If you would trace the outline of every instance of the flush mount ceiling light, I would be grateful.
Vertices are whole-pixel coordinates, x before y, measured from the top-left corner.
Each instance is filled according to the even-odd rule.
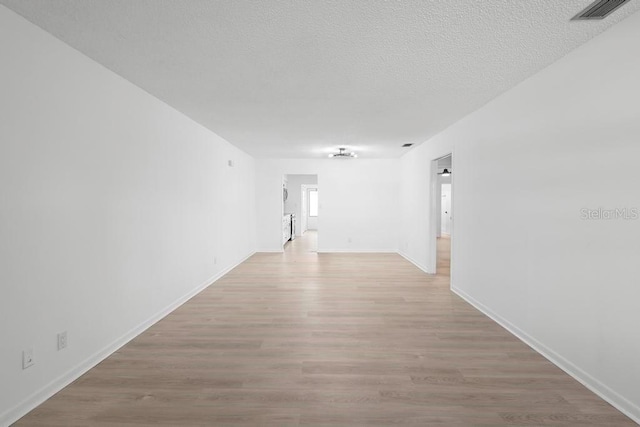
[[[337,153],[333,153],[328,155],[328,157],[333,158],[356,158],[357,156],[358,155],[354,152],[348,152],[347,153],[346,148],[339,148],[339,152]]]
[[[438,173],[438,175],[445,176],[450,176],[451,174],[451,172],[446,168],[442,171],[444,172]]]

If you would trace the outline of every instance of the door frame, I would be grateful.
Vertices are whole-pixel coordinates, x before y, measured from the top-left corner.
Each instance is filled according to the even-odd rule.
[[[437,274],[437,239],[440,234],[441,202],[441,184],[438,175],[438,161],[451,155],[451,172],[455,171],[455,159],[453,151],[451,151],[431,160],[430,165],[430,206],[428,242],[428,247],[432,255],[429,260],[428,267],[428,271],[433,274]],[[455,222],[455,213],[456,213],[454,192],[455,190],[455,174],[451,173],[451,219],[450,228],[451,250],[450,275],[450,287],[453,283],[453,270]]]

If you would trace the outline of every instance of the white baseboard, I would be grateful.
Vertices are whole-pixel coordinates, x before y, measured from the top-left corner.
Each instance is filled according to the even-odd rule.
[[[15,422],[59,391],[71,383],[126,344],[182,305],[225,275],[253,255],[256,252],[252,252],[237,263],[219,272],[155,314],[120,337],[86,359],[77,366],[66,372],[32,394],[14,407],[0,414],[0,426],[5,427]]]
[[[382,254],[397,253],[397,251],[393,249],[386,250],[382,250],[352,249],[329,249],[323,248],[322,250],[318,249],[317,252],[319,253],[323,253],[327,254],[331,253],[354,254],[362,253],[373,254]]]
[[[640,407],[627,399],[572,363],[568,360],[526,333],[463,291],[452,286],[451,290],[467,302],[500,325],[508,331],[565,372],[601,398],[606,401],[635,422],[640,425]]]
[[[401,251],[398,251],[397,253],[411,263],[424,272],[428,274],[434,274],[430,272],[429,272],[427,268],[419,263],[409,256]]]

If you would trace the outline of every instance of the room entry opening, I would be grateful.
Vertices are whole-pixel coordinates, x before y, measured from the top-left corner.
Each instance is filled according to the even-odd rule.
[[[283,195],[283,246],[299,238],[303,238],[306,242],[304,246],[317,251],[317,243],[319,224],[320,210],[320,201],[318,181],[318,176],[315,174],[287,174],[283,176],[283,194],[287,193],[285,198]]]
[[[432,211],[431,231],[430,235],[431,239],[430,246],[432,255],[431,271],[438,275],[450,276],[451,266],[452,243],[453,231],[453,176],[454,172],[453,167],[453,158],[452,153],[432,161],[431,187],[432,193]]]

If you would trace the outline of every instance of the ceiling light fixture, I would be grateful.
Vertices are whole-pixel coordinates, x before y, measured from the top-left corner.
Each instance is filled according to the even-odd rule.
[[[347,153],[346,148],[339,148],[339,152],[337,153],[333,153],[328,155],[328,157],[333,158],[356,158],[357,156],[358,155],[354,152],[348,152]]]
[[[451,174],[451,172],[446,168],[442,171],[444,172],[438,173],[438,175],[445,176],[450,176]]]

